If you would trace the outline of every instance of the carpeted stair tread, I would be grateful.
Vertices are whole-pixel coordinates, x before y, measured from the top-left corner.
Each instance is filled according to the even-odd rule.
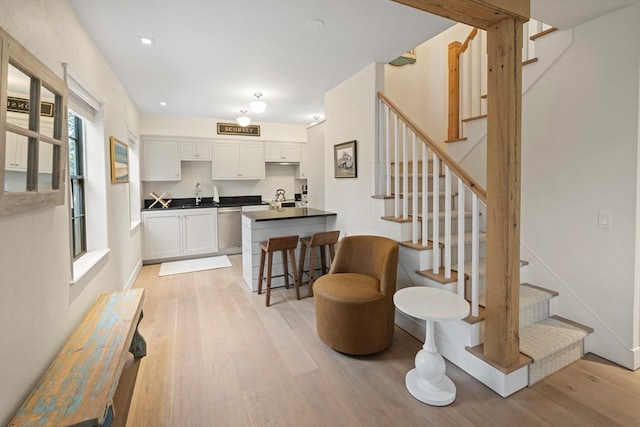
[[[547,318],[547,319],[525,327],[520,330],[520,352],[531,358],[534,362],[554,353],[562,350],[569,345],[580,341],[588,334],[585,330],[555,318]]]

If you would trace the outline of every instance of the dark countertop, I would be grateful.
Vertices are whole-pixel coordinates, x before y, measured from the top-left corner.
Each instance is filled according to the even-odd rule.
[[[193,209],[213,208],[236,207],[254,205],[268,205],[268,202],[263,202],[261,196],[230,196],[226,197],[220,197],[220,201],[218,203],[214,202],[212,197],[203,197],[197,206],[195,202],[195,198],[175,198],[170,202],[169,207],[164,209]],[[158,202],[151,208],[148,207],[156,200],[152,199],[144,199],[144,210],[150,210],[163,209],[161,204]]]
[[[281,220],[303,218],[334,216],[338,215],[335,213],[312,208],[299,208],[288,208],[274,209],[262,211],[257,211],[243,212],[243,215],[252,220],[255,220],[256,222],[265,221]]]

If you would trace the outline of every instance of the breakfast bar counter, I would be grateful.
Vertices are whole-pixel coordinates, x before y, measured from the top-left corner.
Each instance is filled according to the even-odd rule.
[[[269,210],[242,212],[242,244],[243,278],[248,287],[253,291],[257,291],[257,286],[259,273],[260,251],[259,243],[273,237],[292,235],[297,235],[301,238],[310,236],[314,233],[328,230],[327,223],[336,217],[336,213],[310,208],[282,208]],[[280,254],[275,254],[273,262],[273,274],[277,276],[282,275],[282,262]],[[272,287],[283,286],[284,282],[283,277],[274,277]],[[299,250],[296,249],[296,261],[299,262]]]

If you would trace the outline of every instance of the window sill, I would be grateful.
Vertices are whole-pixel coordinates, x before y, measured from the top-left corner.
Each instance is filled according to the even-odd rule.
[[[73,277],[71,284],[72,285],[77,283],[98,264],[101,260],[107,256],[111,249],[104,249],[102,250],[98,250],[90,251],[83,255],[73,263],[72,269]]]

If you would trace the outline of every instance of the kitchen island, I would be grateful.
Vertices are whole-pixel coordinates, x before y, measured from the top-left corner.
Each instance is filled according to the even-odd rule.
[[[313,233],[327,231],[327,222],[336,216],[336,213],[310,208],[282,208],[262,211],[242,212],[242,244],[243,278],[248,287],[253,291],[257,291],[259,273],[260,255],[259,243],[273,237],[291,235],[297,235],[301,237],[310,237]],[[282,259],[280,254],[275,254],[273,261],[273,276],[282,276]],[[283,286],[284,282],[283,277],[274,277],[272,281],[272,287]],[[296,261],[299,262],[299,250],[296,250]]]

